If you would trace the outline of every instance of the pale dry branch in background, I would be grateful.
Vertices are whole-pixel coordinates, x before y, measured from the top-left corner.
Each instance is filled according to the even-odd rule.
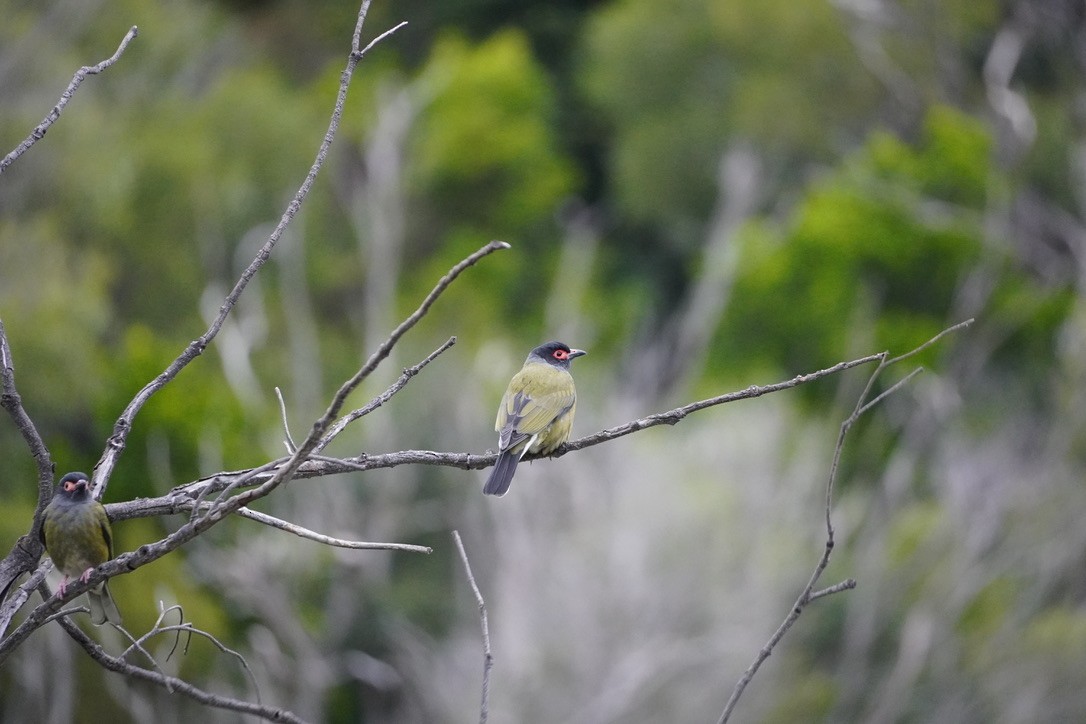
[[[815,592],[815,587],[829,563],[835,544],[835,532],[832,520],[833,494],[846,437],[854,424],[868,411],[913,379],[923,368],[917,368],[872,399],[868,399],[881,373],[889,367],[916,355],[936,343],[947,335],[968,327],[975,320],[969,319],[945,329],[921,345],[901,355],[891,358],[887,352],[879,354],[879,364],[872,372],[851,413],[841,424],[834,450],[827,480],[824,509],[826,536],[824,548],[807,584],[778,628],[759,652],[754,661],[737,683],[717,723],[725,724],[729,719],[742,695],[758,670],[802,613],[806,606],[816,599],[855,588],[856,580],[849,579]]]
[[[487,610],[484,599],[473,575],[466,551],[458,531],[454,530],[452,536],[465,570],[466,575],[476,601],[479,611],[484,658],[480,712],[480,724],[486,724],[489,713],[489,700],[490,676],[493,665],[493,658],[491,650]]]

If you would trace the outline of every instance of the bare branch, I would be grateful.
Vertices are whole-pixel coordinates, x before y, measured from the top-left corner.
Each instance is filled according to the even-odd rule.
[[[0,608],[0,639],[2,639],[8,628],[14,615],[23,605],[27,600],[32,592],[40,585],[52,568],[50,564],[39,565],[34,571],[40,557],[40,553],[31,560],[27,552],[22,546],[23,539],[29,536],[24,536],[16,545],[13,551],[3,563],[5,567],[0,567],[0,571],[6,570],[9,563],[14,567],[17,555],[27,555],[27,563],[33,572],[23,584],[16,588],[13,594],[9,597],[0,596],[1,601]],[[21,572],[16,569],[15,576],[6,584],[9,589]]]
[[[21,397],[16,389],[14,359],[2,320],[0,320],[0,406],[6,410],[22,436],[32,457],[35,460],[39,475],[38,492],[38,511],[42,510],[51,498],[52,492],[53,464],[50,454],[32,420],[23,407]],[[30,533],[37,531],[38,514],[36,514],[35,524]]]
[[[87,580],[78,579],[68,587],[69,595],[74,597],[110,577],[127,573],[162,557],[183,545],[249,503],[266,496],[293,477],[306,461],[340,411],[346,398],[391,351],[396,342],[422,318],[445,289],[465,270],[489,254],[509,247],[504,242],[492,241],[454,266],[438,282],[416,310],[401,323],[355,375],[344,383],[336,393],[326,412],[313,425],[311,430],[294,454],[285,460],[269,462],[259,468],[235,475],[229,474],[216,476],[197,488],[197,501],[173,496],[179,491],[173,490],[166,505],[170,512],[189,511],[202,512],[161,540],[141,546],[136,550],[122,554],[96,568]],[[0,664],[63,603],[57,596],[53,596],[33,610],[9,636],[0,642]],[[226,498],[225,493],[242,486],[274,467],[274,472],[258,485]],[[198,501],[207,495],[222,490],[215,504],[204,507]],[[228,481],[221,488],[214,483]]]
[[[453,267],[439,281],[415,311],[398,326],[371,356],[359,371],[341,387],[334,397],[329,412],[334,416],[342,407],[346,397],[388,356],[394,346],[402,336],[422,319],[436,300],[453,281],[465,270],[487,256],[497,251],[511,248],[507,242],[494,240],[464,259]],[[331,419],[323,426],[327,428]]]
[[[847,590],[852,590],[856,588],[857,584],[856,580],[850,578],[838,583],[810,594],[807,601],[813,601],[820,598],[838,593]]]
[[[235,512],[237,515],[292,534],[299,537],[315,541],[329,546],[360,550],[387,550],[413,552],[428,554],[433,552],[431,548],[424,546],[405,544],[355,541],[337,538],[318,533],[281,519],[242,506]]]
[[[351,77],[365,50],[360,50],[360,31],[371,0],[365,0],[361,6],[350,53],[340,83],[330,122],[314,162],[301,186],[285,210],[278,224],[224,301],[217,316],[203,336],[195,340],[160,374],[137,393],[118,419],[94,474],[100,497],[124,447],[135,416],[149,399],[201,353],[214,338],[248,284],[270,256],[272,250],[306,197],[324,163],[340,122]],[[98,568],[88,582],[78,581],[70,588],[72,597],[110,576],[129,571],[163,556],[191,539],[247,503],[265,495],[290,476],[316,443],[327,424],[324,417],[314,428],[305,444],[276,473],[271,480],[239,496],[219,501],[202,519],[190,521],[166,538],[114,559]],[[422,308],[398,328],[364,369],[365,374],[356,375],[354,384],[343,387],[326,416],[337,413],[342,399],[388,352],[397,339],[420,319],[439,294],[462,270],[492,250],[488,247],[486,253],[474,255],[453,270],[426,299]],[[4,660],[34,630],[62,604],[55,595],[39,606],[5,639],[0,642],[0,661]],[[40,558],[41,548],[38,544],[37,553]]]
[[[392,386],[365,406],[343,416],[330,426],[328,433],[322,438],[314,450],[319,451],[325,447],[351,423],[375,410],[387,402],[396,394],[407,385],[410,380],[420,372],[423,368],[456,343],[456,337],[453,336],[437,349],[415,366],[404,369],[402,374]]]
[[[489,693],[490,675],[493,664],[493,657],[491,652],[487,612],[484,600],[474,578],[466,552],[458,531],[453,529],[452,535],[478,606],[480,618],[484,656],[484,664],[480,710],[480,724],[486,724],[489,710]]]
[[[190,684],[184,680],[134,665],[109,654],[86,634],[74,623],[67,618],[62,618],[59,622],[70,636],[84,649],[93,660],[106,669],[135,679],[143,680],[162,687],[171,692],[183,695],[207,706],[254,715],[270,721],[305,724],[305,720],[288,710],[249,702],[211,693]]]
[[[917,367],[901,379],[896,382],[889,388],[885,390],[873,399],[862,406],[857,412],[857,418],[863,415],[865,412],[881,403],[886,398],[890,396],[906,385],[913,379],[923,371],[924,367]]]
[[[293,439],[290,431],[285,402],[280,388],[276,385],[275,391],[279,405],[283,426],[285,438],[285,444],[288,454],[292,454],[296,451],[297,447]]]
[[[0,604],[5,600],[8,590],[19,576],[35,569],[43,551],[38,533],[40,529],[42,512],[52,496],[53,464],[51,456],[34,423],[24,408],[16,387],[14,359],[2,320],[0,320],[0,404],[12,419],[23,438],[36,464],[38,473],[38,498],[30,531],[19,539],[9,554],[0,563]],[[0,607],[0,636],[2,636],[15,612],[26,599],[27,594],[23,592],[13,604]]]
[[[725,724],[733,712],[741,696],[763,663],[772,653],[775,647],[794,624],[808,604],[817,599],[838,592],[855,588],[856,583],[852,578],[816,592],[815,587],[829,563],[835,544],[831,513],[835,484],[846,437],[852,426],[865,413],[917,375],[921,368],[915,370],[872,400],[867,400],[880,373],[889,366],[918,354],[951,333],[969,326],[974,321],[970,319],[947,328],[919,346],[897,357],[890,358],[886,352],[876,356],[881,362],[872,372],[850,415],[841,423],[832,459],[826,487],[825,510],[826,541],[820,558],[814,569],[806,586],[800,594],[787,615],[737,683],[717,723]]]
[[[752,386],[739,391],[697,401],[669,411],[648,416],[592,434],[566,444],[555,453],[554,457],[596,445],[657,425],[674,424],[694,412],[714,406],[794,388],[858,366],[881,360],[883,355],[875,354],[840,363],[831,367],[767,386]],[[294,477],[301,479],[319,478],[339,474],[391,468],[406,465],[424,465],[448,467],[466,470],[482,470],[494,464],[497,453],[478,454],[422,450],[406,450],[380,454],[362,454],[352,458],[334,458],[311,454],[295,471]],[[165,496],[108,504],[106,509],[113,520],[174,514],[193,510],[193,501],[223,490],[261,484],[271,479],[274,472],[289,459],[281,458],[254,469],[224,472],[176,488]],[[404,375],[369,405],[375,405],[400,389],[418,369],[445,348],[436,351],[422,363],[405,371]],[[328,429],[338,434],[344,416]],[[333,435],[330,431],[320,441],[317,450],[326,444]]]
[[[49,129],[58,119],[63,110],[87,76],[99,74],[116,62],[126,49],[128,45],[138,34],[137,26],[133,26],[126,34],[114,54],[109,58],[93,66],[84,66],[77,70],[68,86],[61,96],[59,101],[41,123],[33,129],[29,136],[12,151],[0,160],[0,174],[20,156],[32,147],[35,143],[43,138]]]
[[[792,388],[824,378],[843,371],[882,359],[882,355],[874,354],[849,361],[839,363],[831,367],[814,372],[797,376],[789,380],[765,386],[751,386],[743,390],[691,403],[669,411],[648,416],[570,442],[562,446],[550,456],[559,457],[567,453],[595,445],[651,427],[663,424],[674,425],[690,414],[703,409],[744,399],[749,399]],[[529,461],[533,457],[528,455],[524,459]]]
[[[193,634],[203,637],[209,641],[222,652],[230,655],[239,660],[246,672],[252,685],[258,705],[261,700],[258,684],[253,672],[247,661],[241,653],[228,647],[212,634],[195,627],[190,622],[185,622],[183,608],[179,605],[165,607],[160,600],[159,606],[160,610],[159,615],[151,629],[137,639],[133,638],[122,628],[123,633],[131,639],[132,645],[120,654],[118,659],[123,660],[134,650],[138,650],[144,653],[158,669],[157,662],[143,649],[143,643],[156,636],[167,633],[188,634],[190,639]],[[176,611],[179,617],[179,624],[163,625],[166,616]],[[167,656],[167,660],[172,656],[176,648],[176,641],[175,646]],[[189,650],[186,642],[185,653]]]
[[[95,466],[94,477],[102,490],[105,486],[118,459],[124,448],[134,418],[151,397],[174,378],[186,366],[200,355],[217,335],[225,320],[252,279],[267,261],[280,238],[301,207],[325,162],[329,150],[338,130],[351,79],[358,63],[373,44],[389,35],[404,24],[383,33],[364,50],[359,49],[361,29],[371,0],[365,0],[360,9],[352,42],[352,49],[341,77],[338,92],[329,124],[314,161],[302,184],[288,205],[277,225],[223,302],[217,315],[203,335],[192,341],[180,355],[160,374],[141,389],[125,409],[114,425],[114,429],[101,458]]]
[[[377,44],[395,32],[408,25],[407,21],[401,21],[400,23],[379,35],[375,38],[364,48],[360,51],[353,52],[353,55],[357,55],[359,60],[371,49]],[[369,0],[364,5],[368,10]],[[358,28],[361,29],[361,21]],[[365,12],[363,10],[363,18]],[[356,42],[355,47],[358,47]]]
[[[887,361],[886,366],[892,365],[916,355],[924,351],[940,341],[948,335],[966,328],[974,323],[975,318],[970,318],[945,329],[918,347],[903,354]]]

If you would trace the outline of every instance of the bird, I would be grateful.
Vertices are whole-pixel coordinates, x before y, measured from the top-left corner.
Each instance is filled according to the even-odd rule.
[[[576,407],[576,389],[570,370],[572,360],[588,353],[584,350],[573,349],[561,342],[551,341],[537,347],[528,355],[522,368],[511,380],[505,392],[498,410],[495,429],[499,434],[499,447],[497,461],[484,486],[484,494],[502,496],[507,492],[519,461],[528,453],[547,455],[569,439]]]
[[[40,537],[55,565],[64,575],[59,586],[59,596],[64,598],[69,578],[77,577],[83,582],[87,581],[95,568],[113,556],[111,527],[105,509],[90,493],[88,476],[82,472],[70,472],[63,476],[57,485],[53,497],[44,512],[40,533]],[[119,626],[121,617],[105,581],[88,591],[92,624],[100,625],[108,621]]]

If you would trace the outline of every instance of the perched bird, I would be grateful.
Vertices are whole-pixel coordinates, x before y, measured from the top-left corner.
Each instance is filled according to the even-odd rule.
[[[59,587],[60,596],[64,598],[69,578],[77,577],[86,583],[94,568],[113,557],[111,527],[104,508],[90,493],[88,476],[81,472],[72,472],[63,476],[58,484],[52,500],[45,509],[41,529],[41,539],[56,566],[64,575]],[[121,617],[104,581],[99,586],[88,591],[92,623],[99,626],[107,621],[120,625]]]
[[[586,354],[584,350],[572,349],[563,343],[551,341],[536,348],[529,354],[522,368],[511,380],[499,407],[495,427],[499,435],[499,456],[484,488],[484,493],[501,496],[507,492],[518,463],[526,453],[549,454],[569,439],[576,406],[576,392],[574,382],[569,370],[572,359]]]

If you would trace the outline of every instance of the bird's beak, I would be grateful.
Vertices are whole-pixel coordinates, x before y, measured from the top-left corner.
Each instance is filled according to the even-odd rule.
[[[586,355],[588,351],[577,349],[571,349],[569,353],[569,359],[571,359],[582,356]]]

